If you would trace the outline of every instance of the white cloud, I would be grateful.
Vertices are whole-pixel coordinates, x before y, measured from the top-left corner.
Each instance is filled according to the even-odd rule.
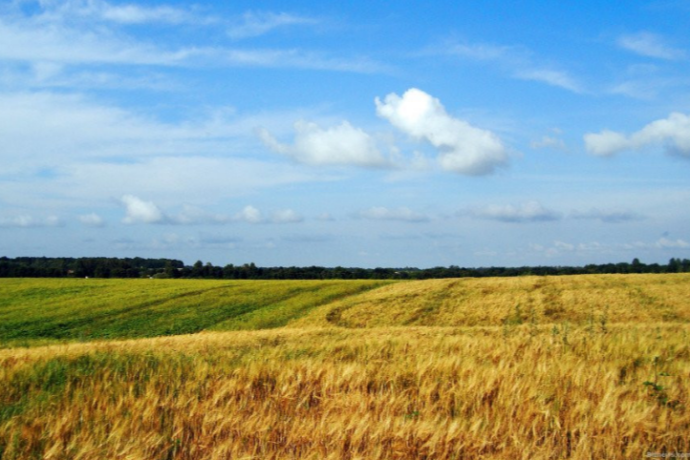
[[[609,156],[619,152],[630,148],[630,143],[623,134],[609,130],[603,130],[599,133],[589,133],[584,135],[584,139],[586,148],[590,153],[601,156]]]
[[[129,224],[156,224],[179,225],[217,225],[241,222],[252,224],[282,224],[303,222],[304,218],[292,209],[278,210],[271,214],[267,219],[260,210],[251,205],[247,205],[238,213],[230,215],[210,213],[198,207],[188,205],[184,205],[181,212],[177,214],[167,212],[151,201],[145,201],[134,195],[124,195],[121,200],[127,213],[122,223]],[[100,217],[88,215],[81,218],[83,223],[88,224]]]
[[[263,218],[261,212],[256,208],[250,205],[248,205],[240,212],[235,215],[236,220],[254,224],[263,222]]]
[[[504,222],[513,223],[543,222],[560,220],[562,214],[546,208],[536,201],[531,201],[520,205],[490,205],[480,208],[476,208],[462,214],[468,214],[473,217]]]
[[[562,241],[556,240],[550,246],[546,246],[537,244],[530,244],[529,247],[531,251],[538,253],[550,258],[561,256],[565,254],[590,255],[594,253],[610,253],[610,246],[604,246],[596,242],[574,244]]]
[[[290,209],[282,210],[273,213],[272,218],[272,223],[299,223],[304,221],[303,217],[294,211]]]
[[[424,222],[429,221],[429,217],[425,215],[413,211],[406,207],[402,207],[395,209],[389,209],[385,207],[372,207],[356,214],[357,217],[366,219],[375,220],[400,221],[407,222]]]
[[[36,218],[30,215],[20,215],[12,217],[4,217],[0,218],[0,228],[32,228],[55,227],[63,226],[63,222],[58,217],[53,215],[42,218]]]
[[[675,240],[671,240],[667,238],[660,238],[654,245],[659,248],[669,249],[670,248],[680,248],[685,249],[690,248],[690,243],[680,239]]]
[[[684,58],[686,54],[683,50],[671,47],[664,42],[663,38],[658,35],[647,32],[640,32],[636,34],[624,35],[618,38],[617,43],[622,48],[643,56],[668,60],[675,60]]]
[[[121,198],[121,203],[125,206],[126,215],[122,223],[131,224],[141,223],[150,224],[165,223],[169,221],[165,214],[161,210],[159,207],[152,202],[148,202],[132,195],[126,195]]]
[[[589,133],[583,136],[587,150],[593,154],[601,156],[610,156],[622,151],[631,150],[640,150],[648,146],[659,145],[663,146],[668,153],[690,157],[690,116],[674,112],[665,119],[659,119],[647,125],[640,130],[628,136],[622,133],[605,130],[599,133]]]
[[[299,25],[312,25],[318,23],[316,19],[291,14],[283,12],[282,13],[262,12],[247,12],[242,17],[241,23],[230,26],[227,32],[228,36],[234,39],[240,39],[259,36],[280,27]]]
[[[364,167],[388,167],[392,165],[383,156],[377,148],[374,139],[362,129],[354,127],[347,121],[343,121],[340,125],[325,129],[314,123],[299,121],[294,124],[296,135],[293,145],[282,144],[266,129],[258,129],[257,134],[267,147],[275,152],[285,155],[301,163],[312,165],[348,165]]]
[[[86,226],[91,227],[104,227],[106,223],[102,217],[95,213],[88,214],[79,216],[79,221]]]
[[[685,249],[690,248],[690,243],[680,239],[673,240],[666,238],[662,238],[654,242],[648,242],[638,241],[630,243],[613,242],[605,243],[601,243],[596,241],[573,244],[561,241],[554,241],[552,245],[548,246],[536,244],[530,244],[529,249],[534,252],[542,254],[549,257],[554,257],[569,253],[589,257],[607,255],[616,255],[616,258],[632,258],[639,252],[647,253],[651,251],[660,250]],[[631,255],[631,251],[636,252]]]
[[[304,221],[303,217],[292,209],[279,210],[272,213],[269,218],[265,218],[264,214],[260,210],[255,207],[248,205],[241,211],[234,216],[234,221],[240,221],[252,224],[265,224],[269,223],[276,224],[281,224],[300,223]]]
[[[474,127],[465,121],[450,116],[438,99],[420,90],[411,88],[401,97],[396,94],[390,94],[382,101],[377,97],[375,101],[378,116],[386,119],[397,128],[414,138],[427,141],[439,150],[439,162],[445,170],[467,175],[483,175],[491,173],[507,162],[506,150],[499,138],[492,132]]]

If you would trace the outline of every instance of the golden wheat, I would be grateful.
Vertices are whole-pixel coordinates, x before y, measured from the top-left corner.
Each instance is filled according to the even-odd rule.
[[[527,322],[540,323],[556,323],[569,322],[577,324],[607,322],[690,322],[690,274],[660,275],[602,275],[467,279],[454,279],[419,281],[388,285],[366,293],[322,306],[304,317],[290,322],[291,326],[325,326],[334,324],[345,327],[373,327],[410,325],[427,326],[485,326]]]
[[[647,451],[689,453],[690,415],[686,412],[690,369],[689,328],[685,325],[662,323],[653,325],[625,324],[608,325],[606,331],[561,326],[528,326],[457,328],[422,327],[361,329],[282,329],[270,331],[201,334],[129,341],[70,344],[0,351],[3,406],[22,408],[0,422],[0,445],[4,458],[550,458],[643,458]],[[658,391],[644,382],[664,387]]]

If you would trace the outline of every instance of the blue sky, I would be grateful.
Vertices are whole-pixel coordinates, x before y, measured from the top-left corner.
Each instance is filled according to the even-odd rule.
[[[68,0],[11,0],[0,3],[0,256],[133,256],[178,258],[223,264],[359,266],[479,266],[568,265],[640,260],[664,263],[671,257],[690,257],[690,1],[591,2],[211,2]]]

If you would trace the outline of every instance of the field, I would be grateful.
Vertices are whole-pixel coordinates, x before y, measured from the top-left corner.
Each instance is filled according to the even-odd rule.
[[[151,280],[59,279],[49,280],[23,279],[0,280],[0,346],[26,346],[65,340],[84,340],[113,338],[135,338],[194,333],[204,330],[249,330],[280,327],[318,306],[383,285],[381,281],[331,281],[325,282],[303,281],[257,281]]]
[[[0,454],[5,458],[302,458],[605,458],[690,457],[690,274],[459,279],[405,282],[341,281],[5,280],[0,281]]]

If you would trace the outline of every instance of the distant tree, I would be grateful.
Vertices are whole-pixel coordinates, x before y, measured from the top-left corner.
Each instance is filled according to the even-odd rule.
[[[632,272],[638,273],[642,272],[643,268],[642,264],[638,258],[634,258],[632,262],[631,267]]]
[[[681,271],[686,272],[690,272],[690,260],[686,259],[683,259],[681,263]]]
[[[683,268],[682,263],[680,259],[672,258],[671,258],[667,266],[667,271],[671,273],[683,272]]]
[[[174,266],[172,261],[167,261],[165,267],[164,272],[168,278],[176,278],[179,276],[178,273],[177,268]]]
[[[222,275],[224,279],[235,279],[235,268],[233,264],[229,264],[224,267],[222,271]]]
[[[194,263],[191,272],[189,276],[192,278],[199,278],[203,277],[204,267],[204,263],[200,260],[199,260]]]

